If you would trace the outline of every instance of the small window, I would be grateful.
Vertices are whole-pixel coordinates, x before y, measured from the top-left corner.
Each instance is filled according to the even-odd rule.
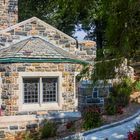
[[[55,78],[44,78],[42,79],[43,85],[43,102],[53,102],[57,101],[56,94],[57,96],[57,79]]]
[[[58,78],[45,78],[39,77],[41,78],[23,78],[23,87],[24,93],[23,91],[24,100],[23,102],[28,104],[29,103],[39,103],[39,104],[43,103],[52,102],[56,102],[57,100],[57,96],[58,88],[57,83],[58,85]]]
[[[23,79],[24,87],[24,103],[38,103],[38,98],[39,100],[38,95],[39,91],[38,93],[39,89],[39,79],[33,78],[29,79]]]

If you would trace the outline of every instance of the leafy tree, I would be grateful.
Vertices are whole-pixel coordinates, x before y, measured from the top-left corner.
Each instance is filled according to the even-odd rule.
[[[95,64],[96,70],[103,69],[104,65],[115,67],[116,63],[113,64],[112,59],[115,59],[121,63],[122,58],[126,58],[130,59],[135,58],[136,53],[138,61],[140,60],[139,54],[140,46],[140,11],[140,0],[84,0],[86,1],[80,0],[41,0],[37,1],[31,0],[19,0],[19,17],[20,21],[30,17],[35,16],[47,22],[61,30],[66,33],[72,36],[75,31],[75,25],[82,25],[82,29],[84,29],[87,33],[86,39],[96,40],[98,49],[97,52],[97,60],[99,60],[103,63],[96,65]],[[106,78],[111,75],[109,73],[105,72],[103,77]],[[99,72],[96,72],[96,77],[100,76]],[[107,60],[111,60],[106,64],[106,60]],[[110,67],[106,67],[106,71]]]
[[[82,29],[84,29],[87,34],[86,39],[97,40],[98,47],[102,47],[102,36],[103,30],[102,32],[103,25],[101,19],[100,21],[101,14],[100,10],[101,8],[100,4],[102,0],[85,0],[87,1],[79,0],[46,0],[42,0],[38,1],[30,0],[27,1],[23,0],[19,0],[19,21],[21,21],[31,17],[35,16],[47,22],[68,34],[72,36],[75,31],[75,25],[79,25],[80,24],[82,25]]]

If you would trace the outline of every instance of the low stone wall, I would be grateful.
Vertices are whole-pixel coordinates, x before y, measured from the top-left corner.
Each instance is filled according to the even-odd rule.
[[[81,113],[79,112],[60,112],[56,113],[51,112],[50,114],[34,115],[25,115],[9,116],[0,116],[0,139],[7,138],[9,140],[10,140],[19,132],[23,132],[23,134],[26,130],[37,129],[41,126],[42,126],[42,121],[47,120],[52,120],[62,122],[67,121],[73,119],[71,120],[76,120],[80,118],[81,117]]]

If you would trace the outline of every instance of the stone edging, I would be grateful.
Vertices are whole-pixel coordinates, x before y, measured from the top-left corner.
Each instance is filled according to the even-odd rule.
[[[120,121],[106,125],[102,126],[98,128],[87,131],[82,133],[83,135],[81,136],[86,136],[92,133],[94,133],[98,131],[104,130],[105,129],[109,129],[109,128],[117,126],[132,120],[138,116],[139,114],[140,116],[140,109],[138,112],[131,116],[121,121]]]
[[[140,116],[140,109],[138,112],[131,116],[121,121],[120,121],[106,125],[100,127],[95,129],[90,130],[85,132],[72,135],[69,136],[62,139],[60,140],[69,140],[71,138],[77,138],[79,135],[80,140],[84,140],[84,137],[88,135],[96,132],[99,131],[106,129],[110,129],[109,128],[117,126],[132,120],[137,117],[138,117],[139,114]]]

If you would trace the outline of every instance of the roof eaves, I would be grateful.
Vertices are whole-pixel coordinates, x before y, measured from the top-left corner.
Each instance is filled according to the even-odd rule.
[[[81,60],[73,59],[67,59],[69,58],[65,59],[57,59],[59,58],[55,59],[54,58],[52,59],[38,58],[0,58],[0,63],[45,63],[43,62],[50,63],[70,63],[85,64],[89,64],[89,62]]]

